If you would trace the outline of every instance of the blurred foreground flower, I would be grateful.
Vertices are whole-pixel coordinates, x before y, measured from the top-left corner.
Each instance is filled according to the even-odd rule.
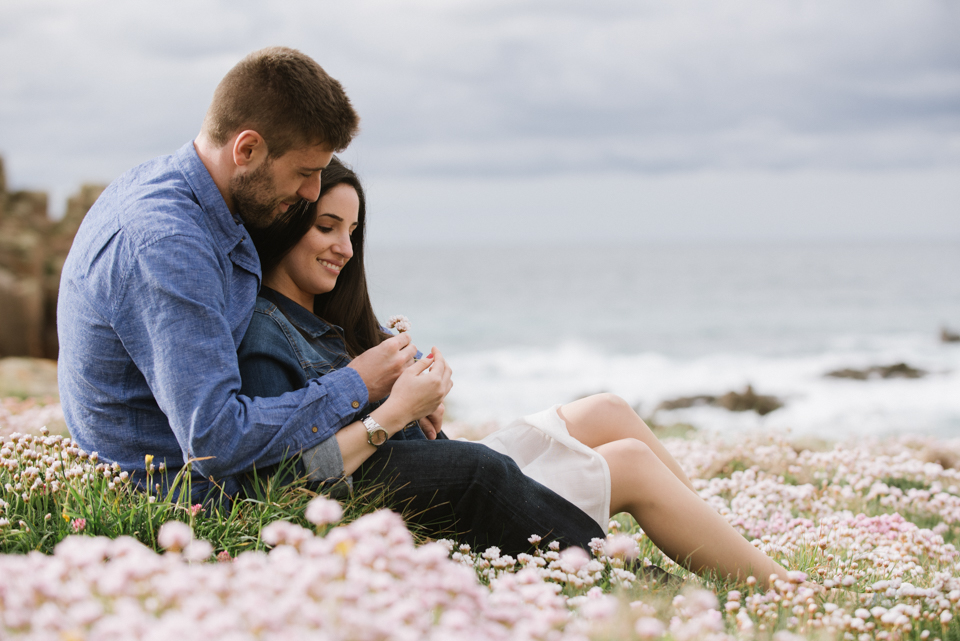
[[[321,495],[315,498],[308,503],[305,512],[305,518],[310,522],[319,527],[335,524],[340,521],[343,515],[343,510],[338,502]]]
[[[159,530],[157,542],[163,549],[173,552],[178,552],[184,549],[190,544],[193,539],[193,533],[189,525],[178,521],[170,521],[163,524]]]

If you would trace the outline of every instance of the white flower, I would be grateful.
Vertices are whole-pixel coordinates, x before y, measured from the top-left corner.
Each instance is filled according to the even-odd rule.
[[[394,315],[389,318],[387,325],[388,327],[396,330],[401,333],[411,330],[411,325],[407,317],[400,315]]]
[[[305,512],[305,518],[316,526],[321,527],[339,522],[343,515],[343,510],[338,502],[321,495],[308,502]]]
[[[193,533],[189,525],[178,521],[170,521],[163,524],[160,529],[158,535],[158,544],[166,550],[178,552],[184,549],[193,539]]]
[[[635,629],[637,635],[644,639],[654,639],[662,636],[666,629],[665,625],[658,619],[648,616],[644,616],[636,620]]]
[[[604,543],[603,550],[605,555],[612,558],[620,558],[626,560],[631,560],[636,559],[639,553],[639,549],[637,543],[632,537],[620,534],[608,538]]]
[[[285,545],[297,548],[305,541],[309,540],[313,536],[310,531],[296,524],[281,520],[269,524],[261,530],[261,535],[263,542],[270,546],[275,547]]]
[[[209,542],[201,540],[192,540],[185,546],[184,553],[184,558],[190,562],[201,562],[210,558],[213,553],[213,547]]]

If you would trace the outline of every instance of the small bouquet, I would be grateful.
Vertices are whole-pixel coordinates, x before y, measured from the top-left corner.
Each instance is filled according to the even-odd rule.
[[[387,327],[391,329],[396,329],[397,333],[402,333],[411,330],[411,325],[407,317],[403,315],[395,315],[388,318]]]

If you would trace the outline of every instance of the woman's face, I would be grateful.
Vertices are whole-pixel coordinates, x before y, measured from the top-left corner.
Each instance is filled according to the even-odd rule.
[[[335,287],[340,271],[353,255],[351,236],[358,224],[359,200],[356,190],[348,184],[339,184],[324,195],[317,204],[317,218],[314,225],[282,260],[271,275],[266,284],[310,310],[315,295],[329,292]]]

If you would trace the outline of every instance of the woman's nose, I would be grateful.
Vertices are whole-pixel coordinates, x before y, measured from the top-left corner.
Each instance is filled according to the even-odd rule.
[[[353,249],[350,237],[349,235],[344,235],[338,242],[336,249],[344,258],[349,259],[353,256]]]

